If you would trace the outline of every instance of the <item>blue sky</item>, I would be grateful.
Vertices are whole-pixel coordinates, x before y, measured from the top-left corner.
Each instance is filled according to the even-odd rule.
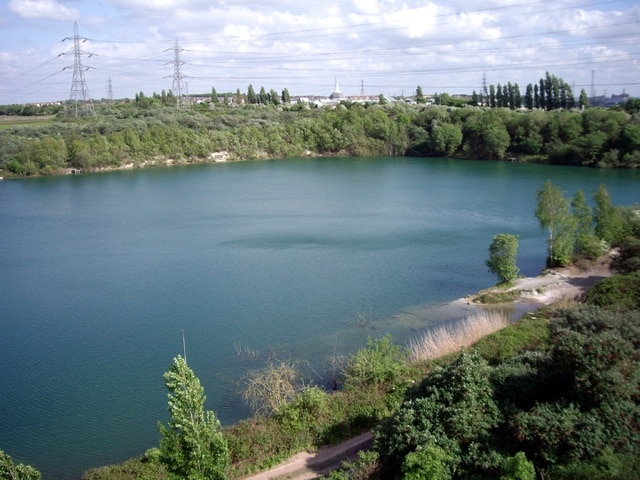
[[[598,96],[625,93],[640,97],[640,3],[636,0],[601,1],[573,0],[446,0],[425,1],[409,0],[110,0],[9,0],[0,5],[0,104],[66,100],[70,95],[74,61],[73,51],[74,21],[78,26],[86,84],[91,98],[107,98],[110,84],[113,98],[132,98],[139,90],[148,95],[172,88],[174,69],[174,47],[177,40],[185,91],[189,93],[235,92],[238,88],[245,93],[249,84],[280,92],[285,86],[292,95],[330,94],[336,77],[345,95],[412,95],[419,84],[425,93],[470,93],[486,84],[518,83],[523,93],[527,83],[535,83],[548,71],[574,86],[577,95],[583,87],[589,94],[593,86]]]

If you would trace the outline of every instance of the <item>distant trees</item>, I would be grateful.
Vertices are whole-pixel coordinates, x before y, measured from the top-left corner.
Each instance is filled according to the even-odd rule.
[[[36,125],[17,126],[0,130],[0,167],[5,175],[23,176],[59,173],[70,167],[88,170],[132,163],[139,164],[174,160],[188,162],[210,158],[212,151],[227,150],[233,159],[298,156],[307,150],[318,154],[443,156],[593,166],[604,168],[634,168],[640,166],[640,126],[626,110],[590,108],[583,111],[559,109],[548,111],[535,107],[548,93],[546,79],[528,89],[523,101],[526,106],[534,105],[534,111],[524,112],[514,110],[521,100],[516,83],[489,87],[487,103],[501,108],[449,108],[458,100],[446,94],[435,94],[435,100],[443,105],[409,105],[399,102],[371,105],[343,101],[338,108],[311,109],[300,103],[292,106],[287,88],[280,93],[261,87],[258,94],[250,84],[246,93],[224,94],[224,105],[238,108],[202,108],[186,111],[176,108],[176,99],[170,91],[149,95],[139,92],[133,102],[96,106],[100,115],[91,120],[40,123]],[[551,93],[562,90],[557,80],[558,89],[554,89],[551,75]],[[216,91],[212,87],[212,95],[219,98]]]
[[[575,102],[571,86],[561,79],[547,72],[545,77],[540,79],[538,83],[534,84],[527,84],[524,97],[524,105],[519,85],[516,83],[507,82],[504,86],[499,83],[495,87],[493,84],[489,86],[489,104],[491,107],[517,109],[523,106],[527,109],[541,109],[545,110],[568,109],[574,108]]]

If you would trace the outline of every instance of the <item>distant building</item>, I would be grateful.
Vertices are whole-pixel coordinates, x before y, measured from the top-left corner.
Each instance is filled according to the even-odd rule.
[[[343,98],[343,96],[340,90],[338,83],[337,76],[335,79],[335,85],[333,93],[329,94],[329,99],[334,100],[338,100],[342,98]]]
[[[618,95],[612,93],[611,97],[602,96],[598,96],[589,98],[589,102],[591,106],[595,106],[608,107],[618,105],[627,102],[629,99],[629,95],[624,92]]]

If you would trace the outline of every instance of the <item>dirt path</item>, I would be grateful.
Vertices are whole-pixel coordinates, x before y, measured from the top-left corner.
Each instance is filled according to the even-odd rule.
[[[370,431],[362,434],[336,446],[320,448],[317,452],[303,452],[295,455],[285,462],[267,471],[245,478],[245,480],[256,480],[285,479],[306,480],[318,478],[340,467],[343,461],[353,459],[360,450],[367,450],[371,447],[373,435]]]

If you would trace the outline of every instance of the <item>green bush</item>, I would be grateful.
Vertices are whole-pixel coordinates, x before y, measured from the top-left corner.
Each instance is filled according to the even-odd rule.
[[[601,307],[605,307],[627,311],[636,309],[640,309],[640,271],[625,275],[616,275],[602,280],[592,287],[587,293],[585,297],[585,303]]]
[[[344,371],[345,375],[345,389],[356,389],[365,386],[377,385],[396,379],[405,371],[407,354],[406,350],[392,343],[391,335],[387,335],[378,339],[368,338],[367,346],[359,350],[352,356],[348,360]]]
[[[0,480],[41,480],[41,473],[29,465],[19,464],[15,464],[10,456],[0,449]]]
[[[140,458],[130,459],[121,464],[101,467],[89,470],[83,474],[82,480],[169,480],[169,474],[161,463],[157,461],[149,459],[145,456]]]

